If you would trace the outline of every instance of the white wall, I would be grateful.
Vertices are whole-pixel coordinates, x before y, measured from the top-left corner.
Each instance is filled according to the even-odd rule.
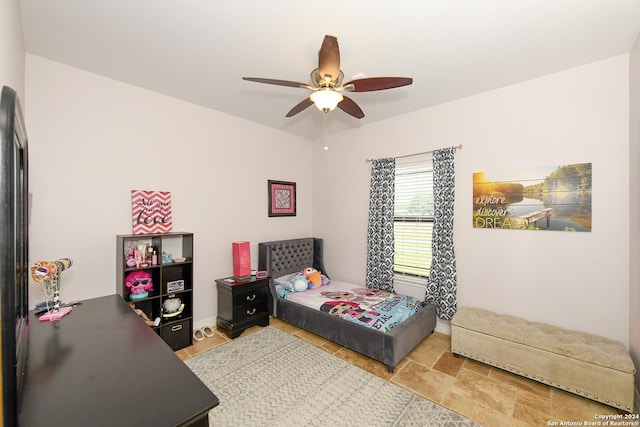
[[[465,147],[456,153],[456,203],[455,234],[458,274],[458,306],[475,306],[602,335],[629,344],[629,171],[629,55],[623,55],[577,68],[484,93],[331,136],[326,140],[330,150],[324,151],[322,141],[314,142],[313,232],[326,240],[326,269],[332,275],[363,282],[365,273],[368,191],[370,168],[364,159],[403,155],[461,144]],[[505,166],[514,168],[593,162],[593,231],[581,233],[472,229],[472,173]]]
[[[0,3],[0,88],[5,85],[14,89],[18,94],[24,106],[24,86],[25,54],[19,5],[18,0],[2,0]]]
[[[629,194],[630,200],[630,286],[629,301],[630,351],[636,367],[636,386],[640,390],[640,261],[640,212],[640,36],[636,42],[630,54],[630,154],[629,158],[630,168],[630,190]],[[639,411],[640,407],[636,406]]]
[[[252,242],[252,266],[257,268],[257,242],[311,235],[311,200],[312,178],[307,168],[301,167],[299,159],[309,158],[313,149],[310,141],[198,106],[102,77],[28,54],[26,64],[28,130],[30,138],[30,182],[33,199],[31,231],[31,262],[69,257],[75,261],[73,267],[62,275],[62,300],[84,299],[116,293],[115,271],[116,234],[131,234],[131,189],[172,191],[174,231],[190,231],[195,233],[194,274],[195,299],[194,316],[196,325],[214,325],[217,305],[214,279],[232,275],[231,243],[242,239]],[[297,182],[297,217],[267,218],[267,182],[268,178]],[[42,298],[41,289],[33,283],[30,296],[32,303]]]
[[[327,273],[349,280],[364,281],[369,172],[365,158],[404,155],[463,143],[465,148],[457,153],[456,239],[458,263],[459,306],[473,305],[598,334],[629,343],[629,227],[629,54],[452,102],[328,137],[329,151],[322,150],[324,143],[308,141],[226,115],[27,54],[27,124],[31,141],[31,187],[34,194],[31,261],[71,256],[76,265],[63,276],[63,299],[83,299],[115,292],[115,234],[131,232],[129,191],[135,188],[173,191],[175,229],[196,232],[196,323],[212,320],[216,310],[214,279],[230,274],[230,242],[250,239],[255,258],[257,241],[312,235],[325,238]],[[513,168],[581,162],[593,162],[593,231],[589,233],[538,232],[474,229],[471,225],[471,173],[508,165]],[[298,216],[294,218],[266,218],[266,182],[268,178],[298,182]],[[307,169],[297,167],[300,158],[314,157],[313,181]],[[32,289],[32,301],[40,296],[37,287]]]

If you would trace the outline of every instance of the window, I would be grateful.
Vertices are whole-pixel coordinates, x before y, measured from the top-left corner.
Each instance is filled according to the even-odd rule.
[[[395,183],[394,229],[395,239],[394,267],[395,281],[414,284],[426,285],[426,279],[429,275],[432,256],[432,232],[434,221],[433,176],[432,155],[422,155],[418,158],[414,157],[396,160]]]

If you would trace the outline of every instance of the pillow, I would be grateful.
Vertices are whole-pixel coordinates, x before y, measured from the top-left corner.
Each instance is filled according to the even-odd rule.
[[[285,282],[291,279],[300,273],[295,272],[297,273],[292,273],[281,276],[277,278],[274,278],[273,281],[276,285],[281,285]]]

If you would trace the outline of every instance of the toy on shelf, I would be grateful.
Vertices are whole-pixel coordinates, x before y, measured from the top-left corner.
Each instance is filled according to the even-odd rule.
[[[141,270],[137,270],[130,273],[126,276],[124,281],[125,285],[130,291],[130,300],[134,301],[146,298],[148,297],[150,291],[153,291],[153,286],[152,277],[149,272]]]
[[[53,305],[50,309],[48,306],[48,312],[40,316],[39,320],[43,321],[50,320],[57,320],[72,311],[73,306],[69,306],[61,307],[60,300],[60,275],[63,271],[68,269],[73,265],[73,261],[69,258],[62,258],[52,262],[48,261],[40,261],[34,264],[31,268],[32,277],[34,281],[38,283],[42,282],[46,301],[52,301]]]
[[[162,265],[165,265],[174,263],[173,256],[171,253],[166,253],[168,252],[163,251],[161,255],[161,261]]]
[[[163,303],[163,309],[162,316],[165,318],[170,318],[175,317],[179,315],[184,311],[185,306],[180,298],[168,298]]]
[[[153,321],[147,316],[145,312],[141,309],[136,308],[135,303],[131,302],[130,301],[129,305],[134,311],[137,314],[144,319],[145,323],[149,326],[158,326],[160,323],[160,319],[159,317],[154,320],[156,321]]]

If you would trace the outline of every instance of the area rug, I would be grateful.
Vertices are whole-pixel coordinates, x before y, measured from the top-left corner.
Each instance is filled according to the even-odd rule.
[[[272,327],[267,327],[250,335],[236,339],[229,343],[185,361],[190,368],[212,391],[220,399],[220,405],[209,412],[209,426],[325,426],[348,425],[379,426],[432,426],[469,427],[478,425],[470,420],[394,385],[298,338]]]

